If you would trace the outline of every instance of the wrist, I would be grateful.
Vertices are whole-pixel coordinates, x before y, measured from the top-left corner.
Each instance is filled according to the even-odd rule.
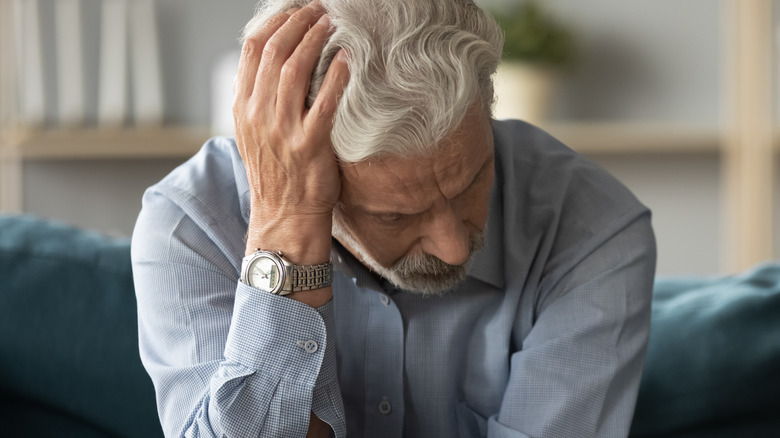
[[[246,255],[254,253],[259,249],[275,252],[280,252],[286,261],[295,265],[318,265],[329,261],[331,245],[330,228],[330,221],[312,221],[310,217],[304,220],[289,217],[285,220],[279,222],[270,220],[260,221],[250,221],[247,237]],[[295,291],[285,295],[286,297],[303,303],[315,308],[319,308],[332,299],[332,286],[328,286],[311,290]]]
[[[245,256],[253,253],[258,249],[277,252],[281,252],[288,261],[296,265],[315,265],[330,261],[332,221],[332,213],[310,214],[291,213],[277,209],[270,211],[263,211],[258,202],[252,202],[252,207],[247,234]],[[332,286],[319,289],[289,293],[286,297],[303,303],[315,308],[320,307],[332,299]]]
[[[273,218],[261,218],[251,214],[247,235],[246,256],[260,249],[282,253],[287,260],[298,265],[306,265],[323,263],[330,260],[332,219],[330,215],[314,216],[301,216],[285,215]]]

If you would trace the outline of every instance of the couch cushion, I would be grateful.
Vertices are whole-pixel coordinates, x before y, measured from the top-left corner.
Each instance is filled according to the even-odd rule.
[[[0,216],[0,421],[7,436],[151,437],[162,436],[155,408],[154,389],[138,357],[136,308],[130,264],[129,241],[29,217]],[[722,278],[681,277],[659,278],[655,286],[651,335],[631,436],[638,437],[680,437],[773,436],[780,428],[776,413],[780,408],[780,264],[768,264],[737,276]]]
[[[780,264],[766,264],[739,275],[724,278],[678,277],[657,279],[654,292],[650,341],[631,436],[640,437],[695,437],[776,436],[780,430],[780,339]]]
[[[162,436],[156,411],[153,386],[140,361],[138,351],[136,304],[133,287],[128,239],[111,239],[96,233],[29,217],[0,216],[0,421],[7,436],[100,436],[149,437]]]

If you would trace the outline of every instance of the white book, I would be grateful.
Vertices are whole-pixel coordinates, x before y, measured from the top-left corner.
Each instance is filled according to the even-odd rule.
[[[38,4],[38,0],[14,0],[14,30],[16,46],[17,77],[20,91],[20,121],[27,125],[38,126],[43,124],[45,117],[45,109],[40,28],[40,22]]]
[[[6,1],[0,0],[0,129],[4,126],[10,125],[16,122],[18,110],[17,103],[17,81],[16,60],[15,56],[16,52],[14,31],[15,30],[14,21],[15,14],[13,9],[14,5],[11,1]]]
[[[58,0],[55,2],[56,22],[57,81],[58,101],[58,113],[59,123],[64,126],[77,126],[82,124],[84,115],[83,59],[82,52],[81,21],[81,0]]]
[[[230,137],[234,136],[234,121],[232,109],[233,97],[233,86],[237,71],[240,58],[240,50],[232,50],[219,58],[212,73],[211,94],[211,134],[214,135]]]
[[[11,20],[13,37],[12,38],[13,50],[12,57],[14,69],[15,86],[17,91],[16,102],[16,122],[22,122],[22,110],[25,86],[24,79],[24,71],[25,67],[23,38],[24,40],[24,12],[24,0],[10,0],[10,5],[12,16]]]
[[[127,111],[127,5],[126,0],[103,0],[100,28],[100,45],[98,112],[98,123],[100,127],[109,128],[123,127]]]
[[[134,117],[137,126],[158,126],[162,124],[163,118],[163,101],[162,78],[160,64],[157,25],[154,0],[131,0],[131,27],[130,32],[131,44],[131,63]]]

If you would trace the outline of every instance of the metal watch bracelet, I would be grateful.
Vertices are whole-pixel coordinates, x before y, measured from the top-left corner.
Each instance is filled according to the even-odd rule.
[[[288,267],[290,276],[289,280],[293,292],[300,291],[305,291],[327,287],[332,284],[332,276],[333,266],[331,262],[327,262],[316,265],[307,265],[301,266],[293,265]]]

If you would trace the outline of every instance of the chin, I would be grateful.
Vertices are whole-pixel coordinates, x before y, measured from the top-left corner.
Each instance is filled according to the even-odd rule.
[[[383,276],[395,286],[403,290],[428,296],[441,296],[453,290],[466,279],[467,274],[470,263],[467,262],[465,265],[453,266],[454,269],[445,275],[423,274],[402,277],[391,271],[388,277]]]
[[[470,252],[468,260],[460,265],[451,265],[430,254],[421,254],[402,257],[390,267],[383,266],[375,259],[357,239],[339,215],[334,214],[332,235],[368,268],[400,289],[424,295],[442,295],[454,289],[464,281],[475,256],[485,245],[485,230],[473,233],[470,237]]]

